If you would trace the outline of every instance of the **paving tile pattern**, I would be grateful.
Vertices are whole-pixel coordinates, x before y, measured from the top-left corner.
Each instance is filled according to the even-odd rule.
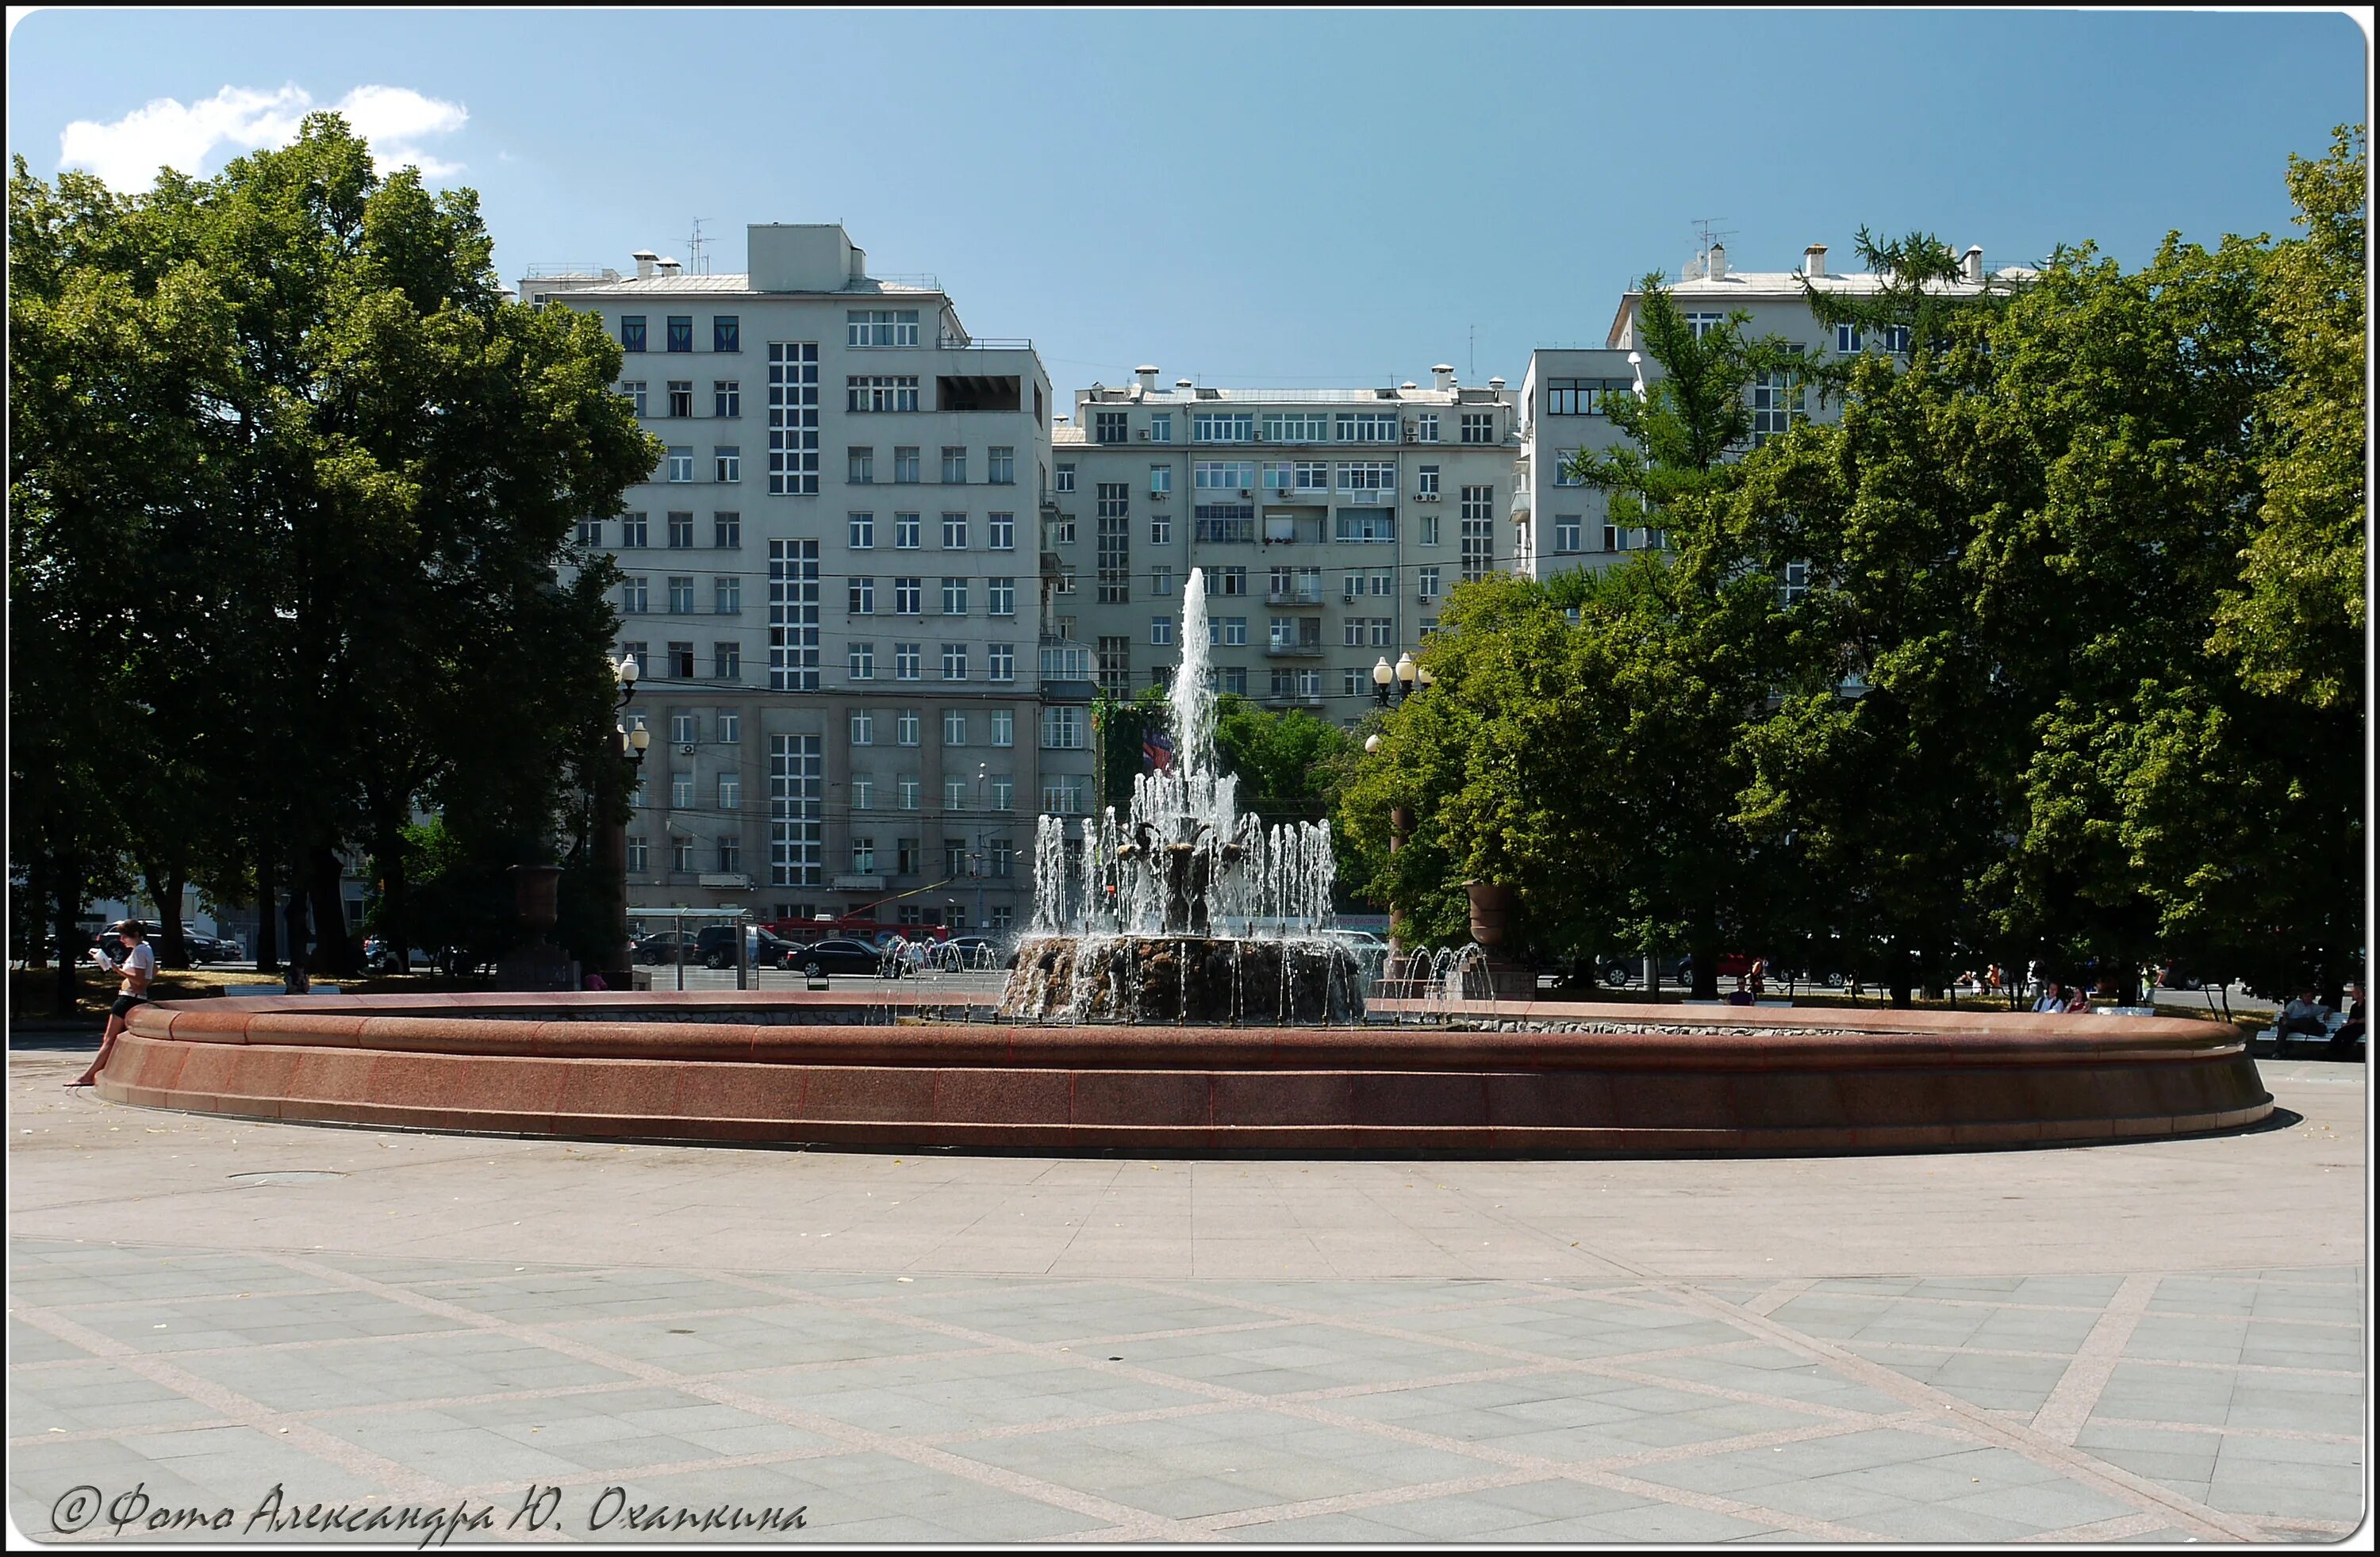
[[[629,1531],[621,1509],[798,1508],[820,1537],[863,1541],[1093,1539],[1589,1542],[2337,1539],[2363,1517],[2364,1285],[2359,1269],[2333,1267],[2164,1276],[1802,1280],[1781,1283],[940,1279],[357,1259],[18,1239],[10,1245],[9,1499],[20,1528],[49,1534],[55,1503],[72,1486],[144,1491],[153,1507],[252,1510],[276,1482],[295,1500],[487,1506],[509,1520],[534,1486],[560,1488],[556,1528],[572,1539],[704,1539],[704,1531]]]

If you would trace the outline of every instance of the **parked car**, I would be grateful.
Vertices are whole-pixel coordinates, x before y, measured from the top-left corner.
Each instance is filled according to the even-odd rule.
[[[798,945],[761,928],[747,926],[746,930],[746,963],[747,967],[784,967],[787,956],[799,949]],[[734,967],[735,926],[709,926],[698,932],[695,945],[702,966],[714,970]]]
[[[907,972],[905,960],[889,956],[856,939],[832,938],[792,951],[785,965],[808,976],[840,973],[900,977]]]
[[[236,942],[219,936],[187,931],[184,938],[192,961],[198,963],[217,963],[245,960],[245,950]]]
[[[653,965],[674,964],[681,960],[698,965],[702,960],[696,937],[675,930],[647,935],[632,943],[632,960]]]

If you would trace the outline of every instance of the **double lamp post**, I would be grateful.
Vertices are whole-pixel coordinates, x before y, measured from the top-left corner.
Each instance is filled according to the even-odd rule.
[[[607,986],[620,991],[631,987],[630,946],[627,919],[628,909],[626,818],[616,811],[603,806],[599,795],[601,854],[606,875],[616,886],[615,912],[610,916],[613,932],[601,972]],[[640,719],[632,730],[623,718],[613,733],[613,755],[629,766],[632,787],[652,737]],[[619,690],[617,708],[623,712],[634,698],[640,670],[633,656],[625,656],[612,664]]]

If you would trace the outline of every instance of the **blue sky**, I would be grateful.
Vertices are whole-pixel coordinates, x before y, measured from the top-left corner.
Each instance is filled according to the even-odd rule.
[[[2288,228],[2285,157],[2323,153],[2333,124],[2364,120],[2367,40],[2346,15],[1986,12],[701,12],[636,9],[597,12],[46,11],[18,22],[9,47],[8,140],[41,176],[56,173],[69,125],[83,155],[143,187],[157,159],[209,173],[310,105],[349,104],[376,145],[478,189],[508,281],[527,264],[686,253],[693,217],[710,218],[711,270],[741,270],[745,222],[844,220],[878,272],[937,272],[978,334],[1033,336],[1061,387],[1120,381],[1142,360],[1211,383],[1354,385],[1421,380],[1434,361],[1518,380],[1533,344],[1598,344],[1625,283],[1692,254],[1694,219],[1718,216],[1738,269],[1791,269],[1812,241],[1846,269],[1855,228],[1928,229],[1998,266],[2085,239],[2136,265],[2170,228],[2194,240]]]

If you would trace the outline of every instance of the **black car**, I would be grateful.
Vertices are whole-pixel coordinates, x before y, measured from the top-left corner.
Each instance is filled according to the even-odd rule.
[[[734,967],[735,960],[735,927],[723,925],[703,928],[696,936],[697,956],[704,967],[715,970]],[[764,929],[747,927],[748,966],[783,968],[788,956],[801,949],[796,943],[783,939]]]
[[[784,965],[808,976],[837,973],[899,977],[906,971],[903,960],[890,957],[866,943],[852,939],[833,938],[792,950]]]
[[[680,960],[699,966],[701,958],[695,937],[681,932],[671,931],[648,935],[634,942],[631,949],[632,960],[653,965],[674,964]]]

